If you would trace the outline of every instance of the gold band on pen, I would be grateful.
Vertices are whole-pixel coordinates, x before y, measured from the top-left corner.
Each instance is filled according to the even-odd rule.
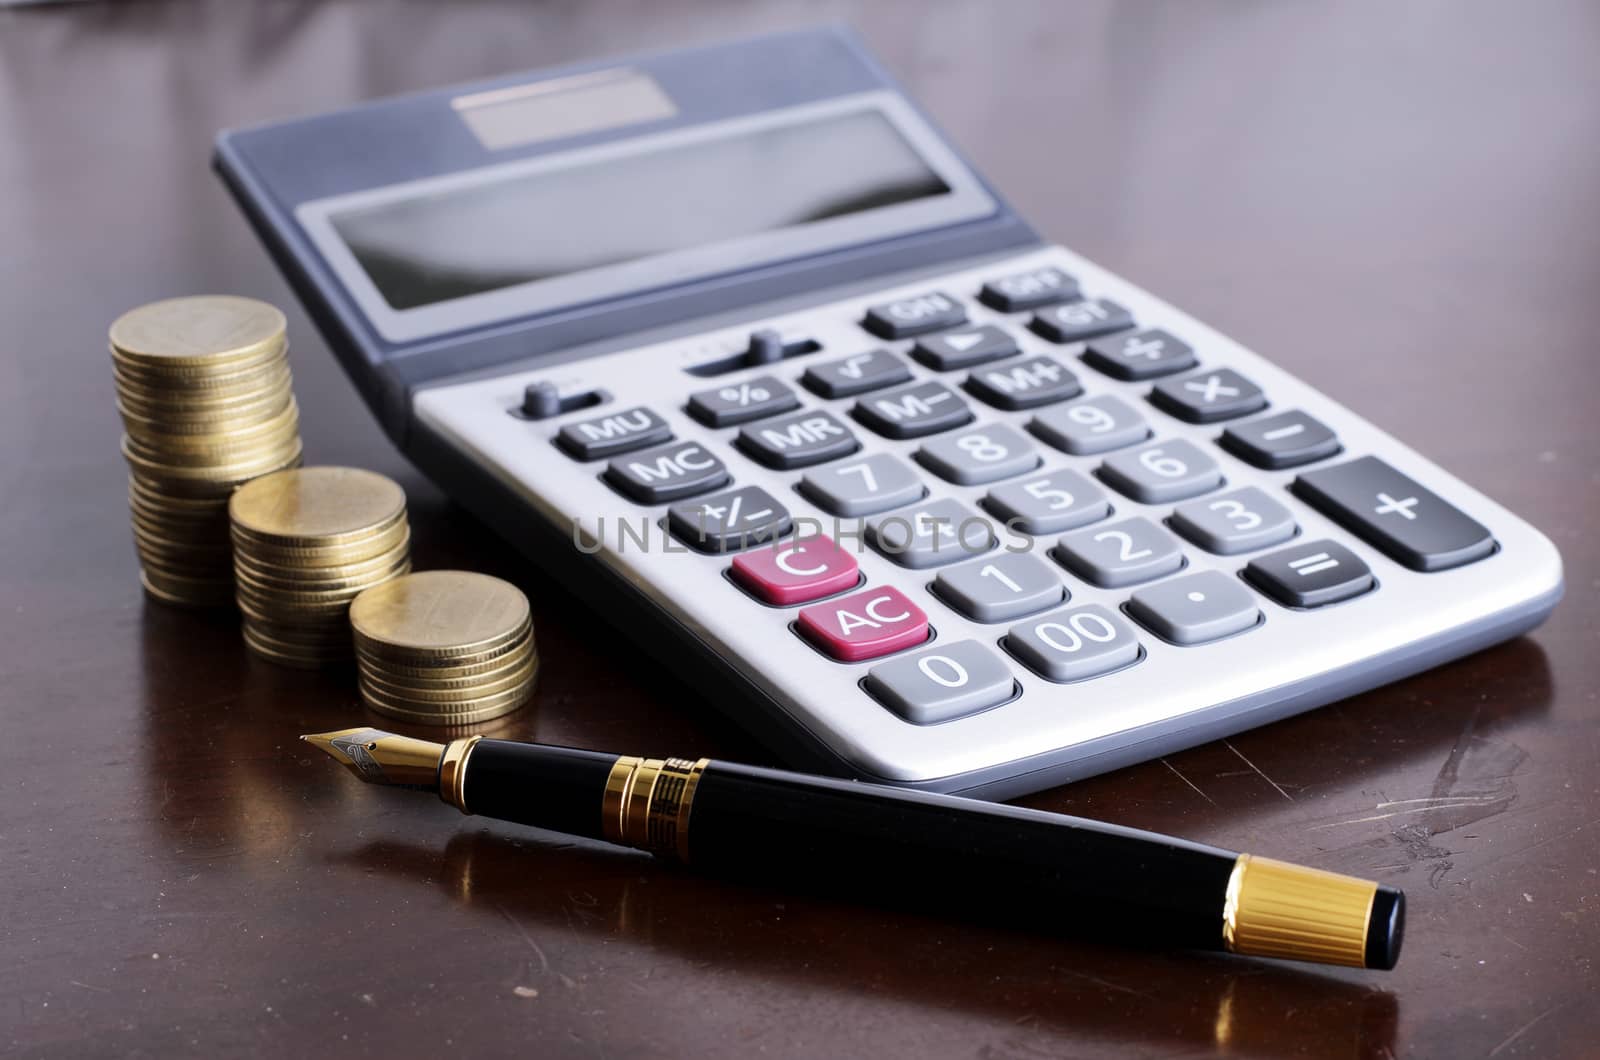
[[[445,748],[439,763],[439,793],[442,801],[454,806],[465,814],[469,813],[465,801],[465,784],[467,760],[473,748],[482,737],[476,735],[450,742]]]
[[[1285,958],[1364,967],[1367,933],[1377,886],[1374,882],[1242,853],[1237,859],[1228,882],[1223,911],[1223,936],[1226,949],[1235,954]]]
[[[709,760],[656,759],[622,756],[617,759],[608,776],[601,807],[603,836],[612,842],[688,860],[688,826],[695,790]]]

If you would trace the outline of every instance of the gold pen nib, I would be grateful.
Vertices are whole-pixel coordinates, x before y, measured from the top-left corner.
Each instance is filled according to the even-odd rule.
[[[300,739],[319,748],[365,782],[386,785],[420,787],[432,791],[439,790],[439,766],[446,749],[445,745],[406,737],[370,728],[353,728],[326,733],[301,735]]]

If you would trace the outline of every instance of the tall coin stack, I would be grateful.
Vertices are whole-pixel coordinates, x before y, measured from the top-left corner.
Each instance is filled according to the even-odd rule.
[[[361,693],[366,704],[379,713],[405,721],[456,726],[480,723],[514,711],[530,697],[537,679],[538,663],[529,604],[522,591],[501,579],[465,571],[441,570],[412,573],[363,592],[350,607]]]
[[[299,463],[301,456],[297,409],[292,395],[284,317],[274,306],[252,299],[230,296],[196,296],[159,301],[130,311],[113,322],[109,333],[118,407],[125,429],[122,451],[130,467],[129,493],[133,530],[146,591],[160,601],[189,606],[223,606],[233,597],[227,509],[229,495],[242,481]]]
[[[405,574],[410,569],[409,534],[404,491],[386,476],[354,468],[306,466],[261,477],[236,490],[230,502],[234,571],[246,645],[258,656],[281,665],[309,668],[348,661],[353,653],[348,614],[350,602],[365,590]]]

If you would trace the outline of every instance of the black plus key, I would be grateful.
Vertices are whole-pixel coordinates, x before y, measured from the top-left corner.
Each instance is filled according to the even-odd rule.
[[[708,496],[702,499],[675,504],[668,509],[668,524],[674,536],[700,551],[714,553],[735,551],[776,540],[792,528],[792,518],[787,509],[766,491],[756,486],[746,486]]]
[[[911,371],[904,361],[887,350],[878,349],[808,366],[801,380],[807,388],[826,398],[843,398],[908,381],[913,377]]]
[[[1490,555],[1495,541],[1485,527],[1376,457],[1370,456],[1298,475],[1291,488],[1297,496],[1403,565],[1418,571],[1435,572],[1463,565]]]
[[[579,460],[592,460],[671,440],[671,427],[658,415],[644,406],[626,410],[569,424],[561,428],[556,439],[558,446]]]
[[[1134,332],[1102,338],[1089,343],[1082,359],[1102,372],[1119,380],[1138,381],[1176,373],[1194,367],[1197,362],[1191,347],[1162,329],[1145,329]]]
[[[1011,356],[1020,351],[1015,339],[1000,328],[992,325],[961,329],[919,339],[913,350],[912,356],[922,364],[939,371],[949,371]]]
[[[771,376],[763,376],[736,383],[728,383],[691,394],[687,410],[700,422],[711,427],[729,426],[780,413],[798,407],[799,401],[790,387]]]
[[[854,408],[855,418],[878,433],[891,438],[901,439],[919,437],[963,425],[973,419],[970,407],[954,392],[940,382],[927,381],[902,387],[858,400]]]
[[[1341,445],[1333,431],[1306,413],[1294,410],[1228,426],[1219,439],[1220,447],[1256,467],[1273,470],[1294,467],[1324,459],[1339,453]]]
[[[1190,423],[1210,423],[1254,413],[1267,405],[1266,399],[1259,387],[1232,370],[1224,368],[1204,371],[1180,378],[1166,380],[1155,385],[1149,397],[1151,403],[1173,416]]]
[[[1053,266],[1045,266],[1001,277],[984,284],[979,297],[984,304],[1002,312],[1018,312],[1078,297],[1079,285],[1075,279]]]
[[[730,480],[724,464],[697,442],[683,441],[660,446],[611,460],[604,475],[605,480],[623,494],[644,504],[666,503],[717,488]]]
[[[1327,539],[1300,543],[1252,560],[1243,571],[1246,580],[1267,595],[1288,607],[1314,608],[1342,601],[1367,592],[1374,587],[1375,581],[1367,564],[1345,547]]]
[[[853,433],[831,414],[820,410],[805,410],[791,415],[743,427],[736,441],[738,448],[764,466],[782,470],[806,467],[853,453],[859,446]]]
[[[1047,356],[1035,356],[1020,361],[972,372],[965,385],[968,391],[990,405],[1005,410],[1015,410],[1033,408],[1075,397],[1083,391],[1075,375],[1055,359]]]
[[[1131,312],[1107,298],[1075,301],[1041,310],[1032,320],[1031,327],[1037,333],[1057,343],[1071,343],[1133,327],[1135,322]]]
[[[900,339],[957,326],[965,322],[967,318],[965,307],[954,299],[940,292],[931,292],[926,294],[870,307],[862,323],[867,330],[884,339]]]

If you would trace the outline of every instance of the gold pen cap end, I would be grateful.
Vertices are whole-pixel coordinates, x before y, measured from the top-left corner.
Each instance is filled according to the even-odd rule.
[[[1403,936],[1404,898],[1400,891],[1369,881],[1243,853],[1238,857],[1228,884],[1223,913],[1223,935],[1226,948],[1233,953],[1381,969],[1394,968]]]
[[[445,751],[445,745],[402,736],[376,729],[362,727],[300,736],[301,740],[319,748],[364,782],[377,784],[416,787],[437,791],[439,786],[439,767]]]

